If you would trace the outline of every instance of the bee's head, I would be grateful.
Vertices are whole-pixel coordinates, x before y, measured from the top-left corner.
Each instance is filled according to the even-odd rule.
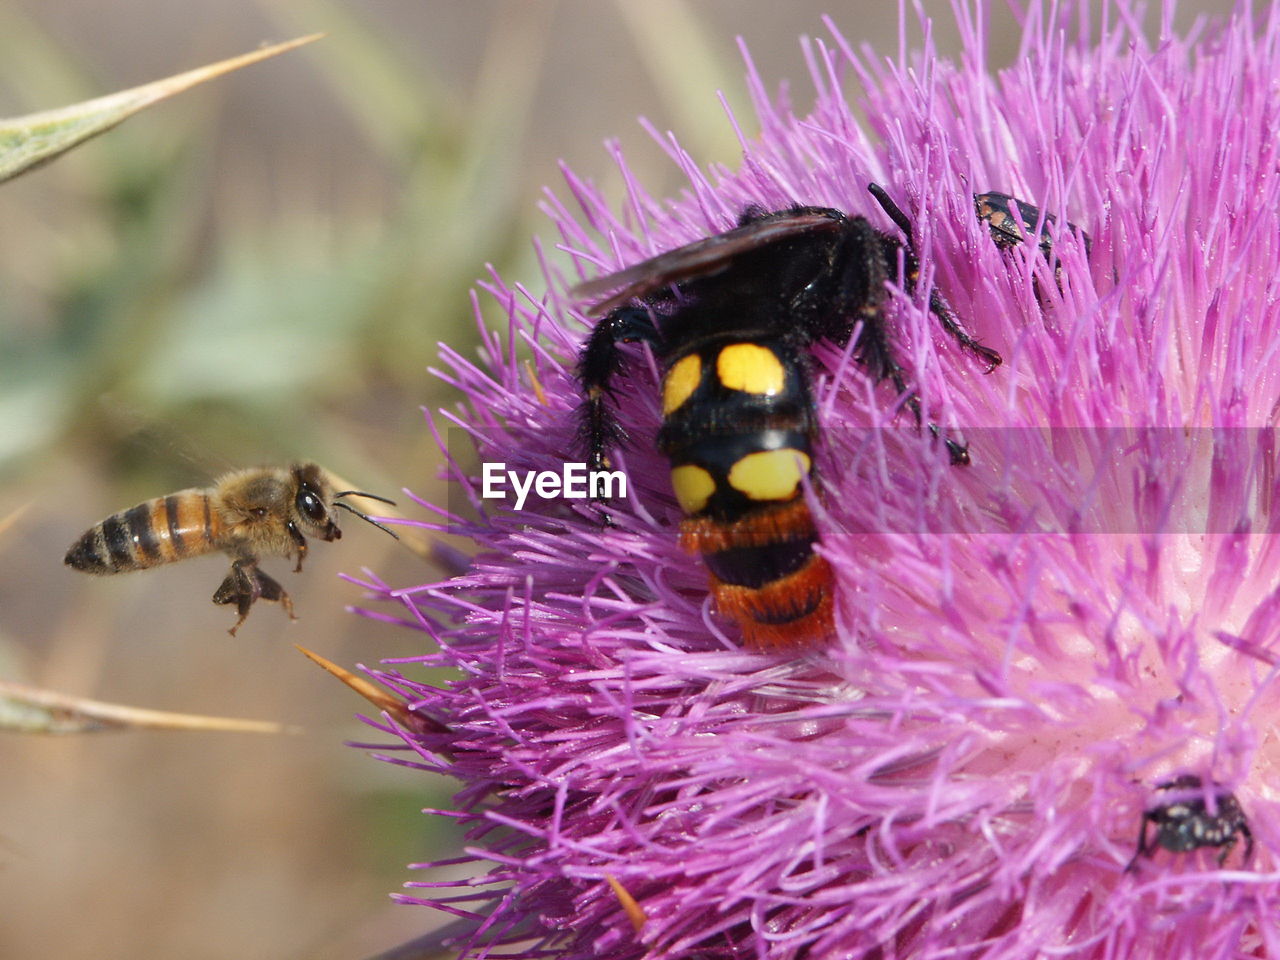
[[[322,469],[315,464],[307,463],[293,466],[292,472],[295,483],[293,507],[297,522],[310,534],[326,541],[332,541],[341,538],[341,531],[332,518],[332,510],[335,500],[333,488]]]
[[[314,463],[306,463],[293,466],[292,470],[296,486],[294,508],[299,522],[314,535],[328,542],[341,538],[341,531],[333,520],[332,511],[335,507],[346,510],[397,538],[394,532],[343,501],[342,497],[357,496],[393,504],[389,499],[357,490],[335,491],[333,484],[324,470]]]

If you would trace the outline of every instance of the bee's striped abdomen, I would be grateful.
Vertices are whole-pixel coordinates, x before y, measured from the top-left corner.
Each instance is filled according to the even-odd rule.
[[[65,564],[88,573],[107,574],[143,569],[212,551],[220,538],[222,522],[206,491],[192,489],[147,501],[128,510],[112,515],[84,533],[66,554]]]

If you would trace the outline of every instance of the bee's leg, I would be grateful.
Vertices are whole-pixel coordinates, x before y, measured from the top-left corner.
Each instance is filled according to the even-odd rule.
[[[230,571],[211,599],[216,604],[235,604],[239,617],[229,632],[233,637],[246,618],[252,606],[260,597],[270,601],[280,602],[291,619],[295,619],[292,601],[279,583],[257,568],[257,558],[242,558],[233,561]]]
[[[253,575],[256,571],[256,559],[238,559],[233,562],[229,573],[212,597],[212,602],[216,604],[236,604],[239,617],[229,632],[233,637],[246,618],[253,604],[261,593],[257,580]]]
[[[657,343],[658,334],[646,308],[627,306],[613,311],[598,322],[581,350],[578,360],[578,375],[584,398],[578,409],[580,443],[586,448],[588,472],[604,471],[608,466],[608,451],[625,440],[625,435],[607,401],[612,379],[621,370],[623,358],[618,345],[633,342]]]
[[[303,559],[307,553],[308,547],[306,539],[297,528],[291,519],[286,524],[286,528],[297,549],[297,562],[293,572],[301,572]]]
[[[291,599],[280,583],[267,575],[255,567],[253,572],[259,595],[266,600],[280,603],[291,620],[297,620]]]

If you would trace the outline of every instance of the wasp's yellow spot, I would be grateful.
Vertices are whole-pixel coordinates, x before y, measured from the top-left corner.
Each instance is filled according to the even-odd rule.
[[[763,346],[752,343],[742,343],[729,346],[720,351],[717,360],[717,374],[725,387],[757,395],[770,396],[780,393],[784,389],[786,376],[784,366],[774,352]]]
[[[698,513],[705,507],[708,500],[715,490],[715,482],[712,476],[702,467],[687,464],[673,468],[671,472],[672,485],[678,502],[682,510],[689,515]]]
[[[748,454],[736,462],[730,470],[728,478],[731,485],[752,500],[760,501],[792,499],[798,492],[800,481],[809,472],[811,465],[810,456],[791,447]]]
[[[663,415],[668,416],[683,405],[698,387],[701,377],[701,360],[697,354],[689,354],[678,361],[667,374],[663,383]]]

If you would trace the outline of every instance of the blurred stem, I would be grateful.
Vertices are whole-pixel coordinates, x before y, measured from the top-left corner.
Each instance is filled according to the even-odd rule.
[[[508,2],[496,11],[475,89],[469,100],[475,106],[449,166],[426,164],[412,170],[403,230],[417,239],[417,250],[402,246],[402,258],[394,272],[405,281],[399,291],[393,288],[384,330],[398,342],[411,342],[422,336],[422,319],[434,315],[440,322],[428,332],[431,352],[437,339],[451,339],[470,325],[471,311],[466,292],[488,263],[515,247],[525,248],[527,239],[515,224],[526,222],[515,210],[522,185],[519,173],[531,102],[537,89],[552,15],[552,5]],[[401,371],[416,380],[420,369]],[[384,349],[384,355],[395,357],[394,349]]]
[[[331,37],[318,62],[355,121],[383,154],[403,171],[402,204],[395,219],[385,226],[378,264],[378,293],[369,307],[362,344],[387,368],[383,371],[421,396],[423,368],[435,354],[437,341],[474,342],[467,292],[484,266],[528,245],[513,211],[524,187],[520,174],[530,104],[536,92],[555,4],[513,1],[495,6],[475,88],[467,95],[434,81],[418,49],[396,55],[395,38],[379,37],[347,8],[326,0],[303,0],[286,4],[271,0],[267,7],[291,29],[326,29]]]
[[[692,5],[682,0],[615,0],[615,6],[632,35],[636,49],[681,134],[681,141],[690,152],[706,161],[727,160],[736,156],[739,149],[737,139],[713,91],[723,90],[732,104],[746,100],[739,62],[725,53],[713,40]]]

